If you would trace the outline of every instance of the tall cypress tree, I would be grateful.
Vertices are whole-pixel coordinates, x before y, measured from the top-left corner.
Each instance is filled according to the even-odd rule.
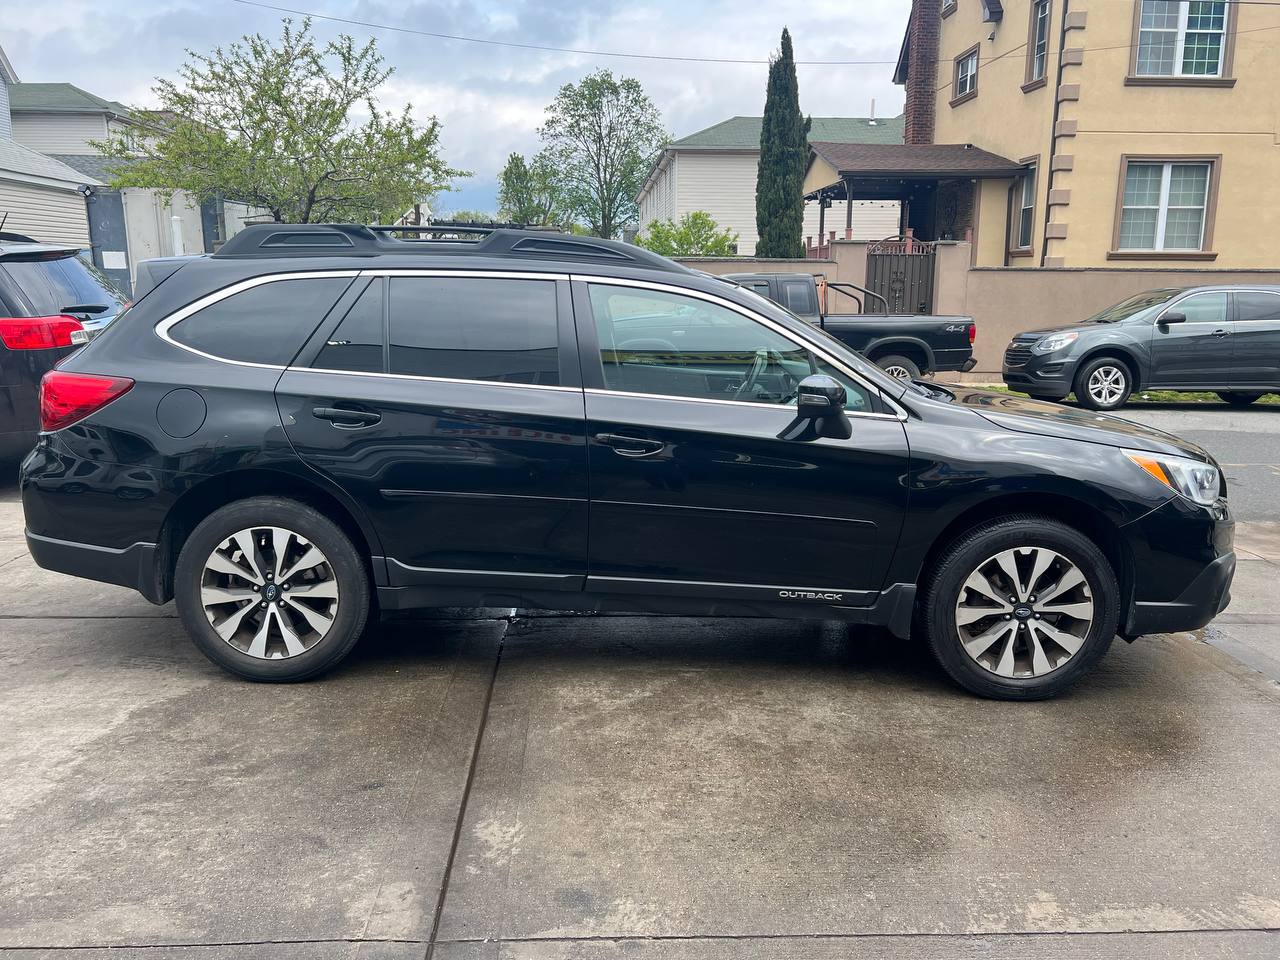
[[[780,55],[770,61],[766,101],[763,116],[756,194],[758,240],[756,250],[756,257],[801,258],[805,255],[802,236],[804,209],[802,188],[808,159],[807,135],[811,122],[801,114],[792,44],[789,32],[785,27],[782,32]]]

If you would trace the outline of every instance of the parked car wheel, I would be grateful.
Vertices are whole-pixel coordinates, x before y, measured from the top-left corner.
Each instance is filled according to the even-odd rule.
[[[1254,403],[1266,394],[1259,392],[1219,391],[1216,393],[1224,402],[1233,407],[1246,407]]]
[[[918,621],[934,654],[945,671],[960,685],[979,696],[1008,700],[1032,700],[1053,697],[1080,679],[1106,652],[1117,630],[1120,593],[1115,573],[1102,551],[1080,532],[1056,520],[1034,515],[1016,515],[970,530],[946,548],[934,566],[925,585]]]
[[[277,497],[257,497],[232,503],[214,512],[195,528],[180,552],[175,573],[175,600],[183,623],[199,649],[215,663],[233,673],[254,681],[285,682],[305,680],[333,667],[349,653],[364,628],[369,609],[370,589],[363,559],[343,530],[305,503]]]
[[[1122,407],[1130,396],[1132,389],[1132,375],[1125,363],[1110,357],[1101,357],[1086,362],[1077,373],[1074,385],[1074,394],[1082,406],[1097,410],[1113,410]]]
[[[897,379],[909,381],[917,379],[922,375],[919,367],[914,361],[907,357],[899,355],[888,355],[875,359],[876,364],[887,373]]]

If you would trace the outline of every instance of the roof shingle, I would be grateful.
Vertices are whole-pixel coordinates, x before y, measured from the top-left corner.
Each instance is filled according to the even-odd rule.
[[[904,135],[904,117],[876,118],[814,117],[809,134],[809,141],[848,143],[902,144]],[[762,117],[736,116],[669,143],[667,149],[759,149],[762,127]]]
[[[110,113],[129,118],[130,112],[125,106],[117,102],[102,99],[69,83],[16,83],[9,86],[10,110],[14,112]]]
[[[1016,175],[1025,169],[1024,165],[968,144],[858,144],[810,141],[813,152],[841,174],[905,176],[929,176],[1008,177]]]

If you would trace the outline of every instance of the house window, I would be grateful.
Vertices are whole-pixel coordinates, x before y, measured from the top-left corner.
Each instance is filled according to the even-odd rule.
[[[952,106],[976,96],[977,91],[978,53],[978,48],[976,45],[955,58]]]
[[[1051,0],[1034,0],[1031,6],[1029,34],[1027,54],[1028,58],[1026,76],[1026,84],[1037,84],[1045,79],[1047,67],[1047,57],[1049,40]]]
[[[1119,251],[1198,251],[1204,249],[1213,175],[1213,162],[1147,161],[1125,161],[1123,191],[1117,245]]]
[[[1015,226],[1014,248],[1020,250],[1028,250],[1032,247],[1034,213],[1036,189],[1036,168],[1033,166],[1024,174],[1019,182],[1015,195]]]
[[[944,18],[955,12],[957,0],[941,0],[941,16]]]
[[[1214,78],[1225,76],[1229,6],[1225,0],[1140,0],[1138,19],[1138,39],[1133,71],[1137,77],[1195,78]]]

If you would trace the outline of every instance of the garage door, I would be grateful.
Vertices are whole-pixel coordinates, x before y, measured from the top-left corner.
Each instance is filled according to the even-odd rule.
[[[0,219],[4,219],[4,231],[25,234],[41,242],[74,244],[88,249],[90,242],[85,198],[76,190],[58,190],[7,181],[0,181]]]

